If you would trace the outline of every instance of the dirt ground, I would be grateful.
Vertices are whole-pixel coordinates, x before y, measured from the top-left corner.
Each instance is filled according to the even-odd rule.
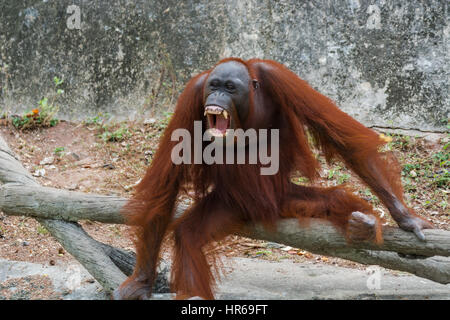
[[[61,122],[54,127],[29,131],[21,131],[4,122],[0,129],[0,133],[24,165],[42,185],[84,192],[130,197],[136,184],[143,175],[156,149],[159,138],[169,119],[149,119],[143,123],[105,124],[100,117],[80,123]],[[449,162],[448,134],[434,134],[429,137],[412,137],[393,134],[387,148],[392,149],[403,166],[402,177],[405,190],[406,201],[417,213],[433,222],[437,228],[450,230],[450,218],[448,195],[450,191],[448,170]],[[32,218],[8,216],[0,212],[0,257],[11,260],[34,262],[53,265],[67,263],[73,259],[56,240],[49,235],[48,231]],[[252,257],[273,260],[289,259],[298,262],[306,261],[357,268],[366,268],[358,264],[340,259],[312,254],[300,249],[234,236],[230,236],[218,243],[217,250],[227,256]],[[330,186],[346,182],[353,187],[356,193],[371,202],[386,219],[388,224],[394,224],[387,211],[365,185],[341,163],[335,163],[328,165],[322,159],[321,184]],[[121,225],[112,225],[86,221],[80,222],[87,232],[96,239],[114,246],[133,250],[128,227]],[[296,182],[305,183],[304,179],[298,178]],[[170,246],[170,239],[165,246],[166,251]]]

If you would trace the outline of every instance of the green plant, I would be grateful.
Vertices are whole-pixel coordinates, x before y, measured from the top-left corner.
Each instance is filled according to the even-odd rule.
[[[103,128],[104,132],[100,134],[100,138],[102,138],[105,142],[109,141],[116,142],[121,141],[131,136],[131,134],[129,130],[126,126],[123,125],[118,129],[112,132],[109,131],[109,127],[105,125]]]
[[[373,195],[370,189],[369,188],[365,188],[362,192],[366,197],[371,197],[369,198],[373,197]]]
[[[337,182],[337,184],[341,184],[347,182],[350,178],[350,174],[346,173],[342,171],[343,167],[339,166],[337,166],[332,169],[329,170],[327,178],[329,180],[333,180],[334,178]]]
[[[308,178],[304,177],[303,177],[299,176],[301,177],[296,177],[292,179],[292,183],[293,181],[294,183],[299,185],[308,184],[310,182]]]
[[[260,250],[262,251],[258,251],[254,253],[254,255],[259,256],[263,255],[265,256],[270,255],[273,253],[269,250]]]
[[[64,152],[65,148],[63,147],[58,147],[56,148],[55,148],[53,152],[56,156],[60,157],[64,155]]]
[[[60,121],[55,117],[59,109],[59,108],[55,103],[56,97],[64,93],[63,89],[58,88],[64,81],[55,76],[53,80],[56,91],[56,94],[51,98],[50,103],[47,97],[42,98],[39,102],[37,107],[26,113],[21,116],[14,116],[12,120],[12,124],[18,129],[24,130],[29,129],[33,129],[39,127],[53,127]]]
[[[121,237],[122,235],[120,228],[116,225],[110,226],[110,231],[112,231],[116,237]]]
[[[411,138],[411,137],[399,134],[388,134],[387,137],[392,139],[388,144],[388,150],[392,150],[393,147],[402,151],[408,151],[414,143],[414,142]]]
[[[47,229],[41,225],[38,225],[37,228],[37,233],[41,235],[47,235],[49,233]]]
[[[109,113],[98,113],[96,116],[89,118],[83,121],[86,125],[98,125],[103,126],[107,120],[109,120],[111,116]]]
[[[432,178],[432,184],[438,187],[448,188],[450,185],[450,171],[449,173],[450,165],[450,146],[449,148],[450,142],[447,141],[441,150],[433,154],[431,158],[433,162],[438,168],[434,173]],[[449,131],[447,134],[447,140],[449,140],[450,136],[450,123],[447,123],[447,127]]]
[[[450,153],[447,151],[446,153],[447,146],[448,145],[445,145],[443,150],[433,154],[432,159],[441,167],[448,165],[450,157]]]
[[[132,134],[124,123],[119,129],[114,129],[117,125],[113,123],[107,123],[111,116],[109,113],[100,113],[95,116],[91,118],[84,120],[85,125],[92,125],[96,126],[99,130],[98,137],[102,139],[103,141],[108,142],[115,142],[122,141],[131,136]]]
[[[421,165],[417,163],[413,164],[405,164],[402,169],[402,173],[401,171],[402,176],[409,176],[415,178],[413,177],[417,176],[416,170],[419,170],[421,167]]]
[[[338,175],[337,183],[340,184],[347,182],[350,178],[350,174],[345,173]]]
[[[432,184],[433,184],[437,187],[442,187],[446,188],[450,187],[450,171],[449,173],[448,169],[444,168],[433,175],[433,179]]]
[[[168,111],[164,111],[166,112],[163,112],[163,116],[160,120],[156,122],[156,126],[157,128],[162,130],[166,128],[168,125],[173,115],[173,112]]]

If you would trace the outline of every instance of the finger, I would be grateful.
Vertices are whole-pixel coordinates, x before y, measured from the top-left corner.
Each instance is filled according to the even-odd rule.
[[[415,228],[413,232],[415,233],[415,235],[420,239],[418,240],[425,241],[426,241],[426,238],[424,234],[421,229],[417,228]]]

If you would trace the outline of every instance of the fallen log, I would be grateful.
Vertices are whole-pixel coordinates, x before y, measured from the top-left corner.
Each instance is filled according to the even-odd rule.
[[[135,259],[134,254],[101,243],[91,238],[78,224],[78,220],[89,220],[107,223],[125,223],[120,213],[127,199],[119,197],[76,192],[40,186],[14,156],[0,135],[0,182],[6,183],[0,187],[0,210],[9,215],[29,216],[38,219],[50,232],[103,286],[107,291],[111,291],[131,272]],[[337,257],[365,264],[376,264],[384,267],[408,272],[444,284],[450,283],[450,232],[443,230],[424,230],[427,240],[424,242],[419,240],[411,233],[392,227],[383,227],[383,245],[364,242],[348,244],[340,232],[325,220],[312,219],[308,226],[301,226],[296,219],[284,219],[279,222],[274,230],[269,232],[260,225],[248,226],[238,234],[251,238],[276,242],[307,250],[313,253]],[[159,280],[162,284],[155,292],[164,292],[167,288],[165,274],[168,272],[162,272]],[[178,205],[176,216],[182,215],[187,205]]]

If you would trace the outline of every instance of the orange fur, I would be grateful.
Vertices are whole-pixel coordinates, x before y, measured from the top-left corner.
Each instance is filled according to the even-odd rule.
[[[345,233],[350,214],[355,210],[376,216],[369,204],[340,187],[332,188],[303,187],[293,185],[290,181],[291,175],[299,173],[313,180],[318,176],[319,165],[310,149],[306,133],[308,129],[328,161],[337,155],[351,168],[378,194],[393,193],[403,202],[398,167],[391,155],[380,153],[379,149],[384,143],[374,131],[367,128],[340,110],[332,101],[309,86],[306,82],[282,65],[274,61],[254,59],[246,61],[231,58],[218,62],[238,61],[247,67],[251,79],[257,79],[260,85],[258,89],[251,88],[249,116],[242,124],[244,130],[250,128],[274,128],[280,130],[280,168],[277,174],[270,176],[260,175],[260,164],[250,165],[173,165],[170,155],[175,142],[170,141],[171,133],[178,128],[185,128],[192,132],[195,119],[206,125],[203,115],[203,86],[211,70],[206,71],[190,80],[178,101],[173,118],[164,133],[153,161],[145,176],[137,188],[137,192],[125,209],[125,214],[130,224],[137,225],[137,262],[134,274],[118,289],[126,297],[139,297],[128,292],[137,292],[139,286],[150,289],[154,280],[161,242],[170,225],[177,198],[188,184],[195,191],[195,204],[172,226],[175,240],[175,250],[172,275],[172,287],[181,297],[198,296],[209,299],[213,298],[213,276],[203,252],[204,246],[212,241],[221,239],[246,223],[259,221],[270,228],[278,219],[287,216],[328,218]],[[381,233],[378,227],[376,241],[381,242]]]

